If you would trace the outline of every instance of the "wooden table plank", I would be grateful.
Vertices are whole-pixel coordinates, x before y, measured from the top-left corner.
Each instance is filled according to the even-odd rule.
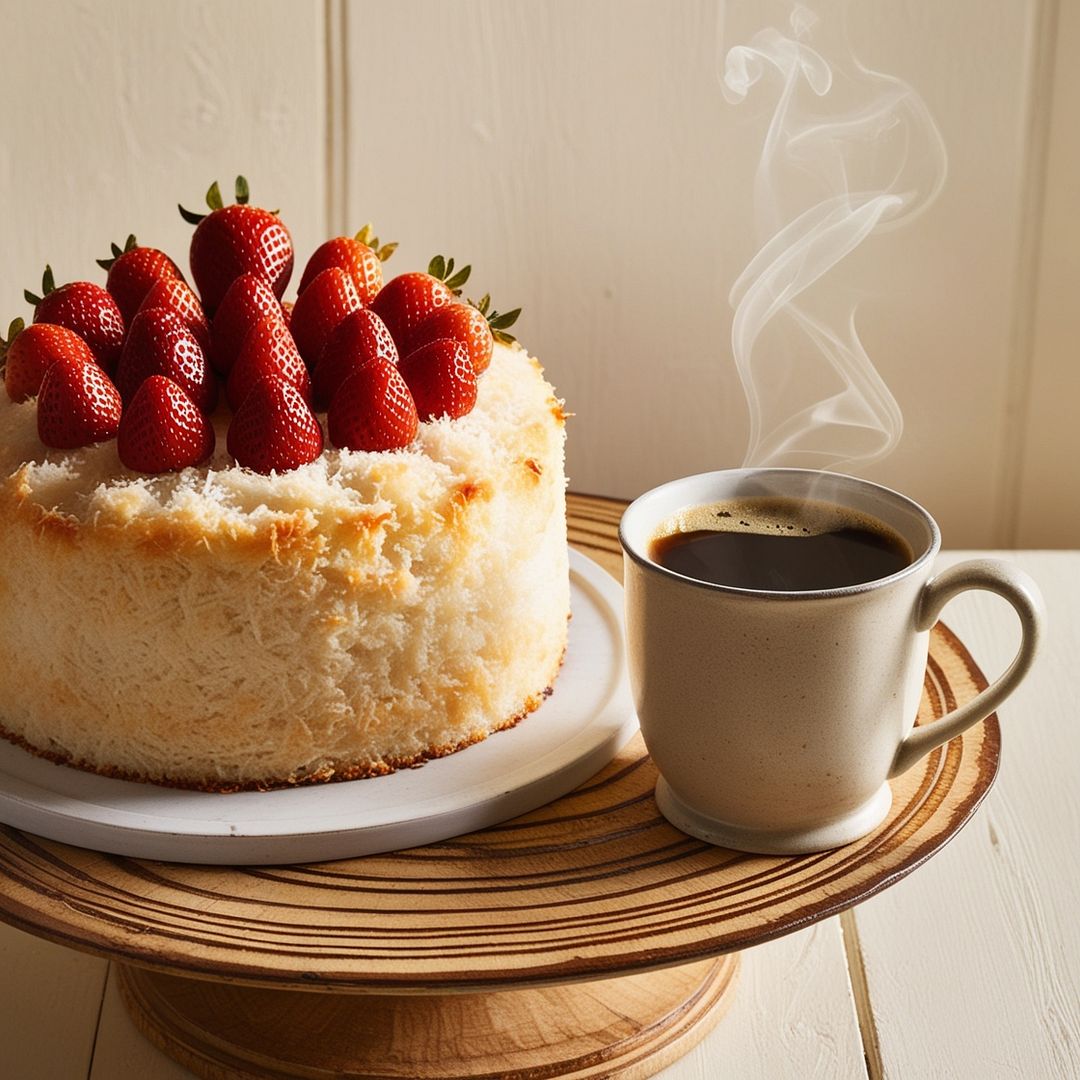
[[[1080,620],[1080,559],[1075,552],[1006,553],[1035,577],[1047,597],[1049,617],[1044,651],[1028,680],[1001,709],[1002,763],[998,779],[980,812],[948,848],[903,882],[854,910],[885,1075],[893,1077],[1014,1077],[1030,1080],[1080,1076],[1080,925],[1075,914],[1080,889],[1080,802],[1077,798],[1077,763],[1080,758]],[[970,594],[950,605],[945,615],[990,679],[1009,662],[1017,639],[1008,607],[994,597]]]
[[[745,951],[740,979],[730,1010],[713,1031],[688,1054],[658,1075],[657,1080],[802,1080],[852,1080],[866,1077],[862,1047],[848,980],[839,918],[833,918],[805,930]]]
[[[0,1076],[30,1080],[63,1080],[85,1077],[89,1071],[108,962],[39,939],[0,922]]]

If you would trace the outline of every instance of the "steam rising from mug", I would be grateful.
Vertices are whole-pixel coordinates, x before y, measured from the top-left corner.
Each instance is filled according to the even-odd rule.
[[[830,25],[801,4],[789,13],[787,33],[771,27],[755,33],[748,44],[732,47],[725,56],[722,83],[726,99],[741,103],[758,84],[779,83],[779,98],[768,125],[754,184],[756,221],[763,245],[731,288],[733,356],[748,399],[751,426],[745,465],[806,465],[847,469],[881,459],[898,443],[903,425],[900,408],[865,352],[855,328],[855,302],[848,297],[837,310],[836,289],[812,288],[869,237],[912,219],[936,197],[946,178],[946,155],[943,140],[921,97],[906,82],[861,67],[842,41],[841,10]],[[830,64],[821,41],[832,34],[844,59]],[[836,391],[817,400],[825,387]]]

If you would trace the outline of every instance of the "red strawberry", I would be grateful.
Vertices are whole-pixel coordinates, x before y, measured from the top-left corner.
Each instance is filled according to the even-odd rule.
[[[353,281],[345,270],[334,267],[322,272],[298,298],[294,308],[290,328],[298,349],[309,369],[313,369],[319,359],[327,339],[336,326],[348,315],[362,307],[362,302]]]
[[[386,284],[371,304],[372,308],[386,324],[400,350],[407,347],[409,338],[415,328],[435,310],[451,304],[470,274],[471,267],[467,266],[454,274],[454,260],[445,261],[442,256],[435,256],[429,265],[429,274],[414,272],[399,275]]]
[[[281,378],[270,376],[255,383],[232,419],[228,430],[227,443],[228,451],[240,465],[264,474],[291,470],[317,458],[323,449],[322,430],[301,395],[293,385]]]
[[[416,406],[402,375],[393,364],[377,361],[353,371],[337,389],[327,417],[330,440],[335,447],[354,450],[379,451],[401,448],[412,442],[418,432],[418,416]]]
[[[207,215],[194,214],[180,207],[181,214],[188,222],[197,226],[192,238],[189,257],[192,274],[207,312],[213,316],[230,285],[241,274],[252,272],[264,276],[278,300],[282,296],[292,273],[294,257],[291,236],[275,213],[247,205],[249,195],[247,181],[238,176],[236,184],[236,205],[225,207],[216,181],[207,192],[207,203],[212,212]]]
[[[58,360],[68,358],[83,362],[96,363],[94,355],[83,340],[68,328],[45,323],[37,323],[25,328],[22,318],[11,323],[6,341],[0,341],[0,362],[3,362],[5,387],[10,400],[20,402],[38,394],[43,377],[50,366]]]
[[[413,351],[423,345],[442,337],[451,338],[465,345],[478,376],[490,365],[494,342],[509,344],[516,340],[505,331],[515,323],[520,314],[520,307],[504,314],[490,310],[490,296],[486,295],[477,303],[456,303],[432,312],[416,329],[409,340],[408,351]]]
[[[368,223],[353,237],[336,237],[325,242],[313,253],[306,266],[297,292],[303,293],[316,277],[327,269],[334,267],[342,268],[351,276],[364,304],[370,304],[383,286],[382,262],[388,260],[398,246],[395,242],[380,246],[378,238],[372,235],[372,227]]]
[[[129,235],[122,251],[117,244],[112,244],[112,258],[97,260],[99,266],[108,271],[106,288],[116,301],[126,324],[130,323],[152,285],[160,279],[173,278],[183,279],[181,272],[172,260],[162,251],[153,248],[137,246],[135,235]]]
[[[79,281],[56,288],[51,266],[46,266],[42,282],[42,297],[38,297],[26,289],[24,296],[35,308],[33,321],[64,326],[76,333],[87,343],[100,365],[108,372],[114,371],[123,345],[125,328],[124,319],[114,299],[104,288],[91,282]]]
[[[248,333],[254,325],[267,316],[278,317],[287,325],[283,309],[264,278],[256,274],[246,273],[237,278],[228,289],[215,315],[212,327],[212,359],[217,369],[225,375],[230,371]]]
[[[208,357],[210,346],[210,327],[201,304],[195,294],[185,282],[178,278],[160,280],[152,285],[144,298],[139,310],[148,310],[152,308],[161,308],[172,311],[191,332],[199,343],[204,352]]]
[[[138,312],[132,323],[117,372],[117,385],[125,402],[130,403],[142,383],[152,375],[164,375],[176,382],[204,413],[211,413],[217,401],[218,386],[199,343],[175,312],[162,308],[149,308]]]
[[[444,338],[422,346],[400,361],[399,368],[414,398],[419,416],[426,421],[443,417],[458,418],[470,412],[475,405],[477,393],[477,378],[465,347],[459,342]]]
[[[38,398],[37,427],[40,440],[46,446],[63,449],[71,449],[109,440],[116,435],[121,417],[122,403],[118,391],[100,365],[73,357],[65,357],[53,363],[44,376]]]
[[[312,375],[312,390],[316,409],[320,411],[327,409],[338,387],[354,370],[373,362],[397,365],[398,351],[385,325],[378,316],[368,309],[362,308],[346,317],[329,336],[318,363]]]
[[[494,341],[487,319],[476,308],[469,304],[456,303],[432,312],[416,329],[410,337],[409,352],[440,338],[454,339],[464,345],[477,375],[481,374],[490,364]]]
[[[120,459],[127,468],[141,472],[155,474],[179,470],[198,464],[210,458],[215,446],[214,428],[200,410],[174,381],[163,375],[153,375],[144,381],[124,411],[119,426],[117,447]]]
[[[310,377],[292,337],[279,316],[271,315],[260,320],[249,332],[230,372],[225,392],[230,406],[236,412],[256,382],[269,376],[278,376],[296,388],[306,403],[311,401]]]

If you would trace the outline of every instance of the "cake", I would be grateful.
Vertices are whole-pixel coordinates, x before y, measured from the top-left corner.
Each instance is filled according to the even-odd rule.
[[[232,464],[220,436],[211,464],[153,478],[132,475],[119,463],[115,440],[65,453],[44,450],[36,437],[36,403],[0,403],[0,720],[3,734],[42,755],[114,776],[216,790],[371,776],[450,752],[517,721],[536,707],[554,684],[566,641],[569,601],[565,526],[562,411],[537,363],[521,348],[498,345],[469,416],[423,424],[415,446],[400,452],[324,451],[317,460],[284,474],[263,476]]]
[[[454,752],[520,721],[551,692],[565,652],[569,609],[562,407],[536,359],[500,333],[467,413],[423,417],[409,443],[389,450],[325,445],[296,467],[258,470],[238,462],[224,396],[210,416],[212,455],[200,463],[149,474],[125,466],[124,422],[133,405],[126,399],[119,436],[72,448],[43,445],[38,413],[47,395],[0,401],[0,734],[37,755],[113,777],[220,792],[372,777]]]

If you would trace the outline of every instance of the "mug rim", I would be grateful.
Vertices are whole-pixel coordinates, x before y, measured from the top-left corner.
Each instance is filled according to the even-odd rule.
[[[635,498],[625,509],[620,519],[618,536],[623,552],[644,570],[654,572],[677,582],[709,591],[737,596],[787,600],[825,599],[858,595],[887,587],[918,573],[937,556],[941,543],[940,529],[932,515],[915,500],[882,484],[847,474],[815,469],[778,467],[744,467],[718,470],[679,477],[652,488]],[[674,571],[652,560],[628,542],[625,529],[627,519],[642,502],[664,491],[683,485],[726,477],[762,475],[792,474],[824,476],[881,493],[905,507],[923,520],[930,532],[930,543],[906,567],[888,576],[841,587],[806,590],[775,590],[747,588],[701,580]]]

